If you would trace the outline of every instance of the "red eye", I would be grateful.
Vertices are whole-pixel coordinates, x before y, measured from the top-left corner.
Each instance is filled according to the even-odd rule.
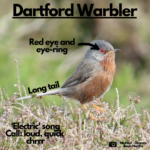
[[[100,53],[105,53],[105,50],[104,49],[100,49]]]

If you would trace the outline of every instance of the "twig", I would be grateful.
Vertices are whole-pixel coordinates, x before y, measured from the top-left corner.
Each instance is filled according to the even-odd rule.
[[[18,82],[18,87],[20,96],[22,97],[21,89],[20,84],[19,71],[18,66],[18,62],[15,58],[14,61],[16,65],[17,72]]]
[[[119,98],[119,93],[117,88],[116,87],[117,99],[117,109],[119,110],[120,109]]]
[[[3,102],[4,98],[3,100],[3,95],[1,87],[0,88],[1,99]]]

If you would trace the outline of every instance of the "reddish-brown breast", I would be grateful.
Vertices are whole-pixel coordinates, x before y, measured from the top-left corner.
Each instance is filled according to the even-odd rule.
[[[77,86],[75,91],[74,94],[74,98],[79,100],[81,103],[82,104],[92,101],[94,98],[95,97],[97,98],[101,96],[105,93],[112,83],[115,71],[115,64],[114,60],[115,54],[113,53],[111,53],[107,55],[106,56],[102,62],[100,62],[100,66],[104,67],[102,68],[104,69],[98,72],[93,73],[93,76],[87,81]]]
[[[115,63],[115,54],[116,53],[112,52],[110,53],[103,58],[105,59],[101,62],[100,63],[101,66],[103,67],[105,72],[107,72],[107,74],[112,74],[110,75],[114,76],[116,66]]]

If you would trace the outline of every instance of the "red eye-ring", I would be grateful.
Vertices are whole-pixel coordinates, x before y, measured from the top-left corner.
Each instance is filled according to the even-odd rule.
[[[104,49],[100,49],[100,53],[105,53],[105,50]]]

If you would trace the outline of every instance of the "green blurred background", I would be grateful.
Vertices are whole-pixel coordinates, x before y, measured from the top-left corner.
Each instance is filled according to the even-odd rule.
[[[85,3],[89,4],[94,3],[94,8],[107,8],[112,1],[98,0],[81,0],[83,1],[75,0],[68,1],[54,0],[50,0],[18,1],[2,0],[0,3],[0,74],[0,85],[3,89],[7,89],[9,98],[13,96],[14,92],[18,92],[18,88],[13,85],[17,83],[17,76],[15,64],[13,60],[17,59],[19,63],[19,68],[21,84],[28,88],[28,87],[33,88],[45,86],[48,84],[52,84],[58,80],[61,86],[74,70],[83,58],[88,47],[79,47],[77,43],[87,42],[91,42],[94,40],[105,40],[111,43],[114,47],[123,50],[117,53],[116,58],[116,66],[117,64],[116,72],[112,86],[109,92],[104,96],[103,101],[108,102],[110,105],[114,99],[116,102],[116,95],[115,88],[118,87],[121,103],[126,107],[128,100],[128,95],[131,91],[133,99],[139,95],[140,95],[141,104],[137,104],[138,112],[141,112],[141,107],[150,108],[150,74],[150,57],[149,53],[150,49],[150,8],[149,10],[150,1],[146,0],[140,1],[132,0],[134,1],[127,0],[122,3],[123,7],[132,8],[139,8],[135,15],[138,19],[12,19],[13,13],[13,4],[16,3],[20,4],[25,8],[37,8],[41,5],[45,5],[45,3],[51,3],[50,7],[59,8],[65,8],[70,7],[70,2],[75,4],[79,3],[82,5]],[[29,38],[33,38],[40,41],[43,37],[46,40],[71,40],[75,38],[75,46],[63,46],[68,48],[68,53],[66,56],[62,53],[45,53],[42,55],[36,52],[36,48],[41,47],[46,49],[46,45],[40,46],[33,46],[29,45]],[[49,103],[54,105],[54,101],[59,107],[61,104],[63,99],[56,96],[45,96],[43,99],[45,104]],[[113,4],[113,6],[118,8],[120,0],[116,0]],[[75,16],[78,16],[77,10],[76,12]],[[35,98],[33,102],[38,101]],[[71,103],[77,104],[75,101]]]

